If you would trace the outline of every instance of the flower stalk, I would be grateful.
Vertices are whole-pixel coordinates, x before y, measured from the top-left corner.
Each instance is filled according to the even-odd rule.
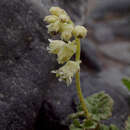
[[[80,71],[76,72],[75,79],[76,77],[76,87],[78,96],[83,109],[83,110],[85,113],[86,118],[90,118],[90,116],[85,102],[84,99],[80,85]],[[77,46],[76,56],[75,60],[78,61],[80,60],[80,39],[78,38],[76,38],[76,42]]]

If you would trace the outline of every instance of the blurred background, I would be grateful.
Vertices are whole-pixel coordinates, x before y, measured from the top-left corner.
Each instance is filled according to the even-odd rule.
[[[113,118],[112,120],[119,125],[117,122],[121,123],[121,119],[123,122],[123,116],[125,117],[126,112],[130,113],[130,94],[126,88],[124,86],[122,82],[122,78],[126,77],[130,77],[130,1],[128,0],[88,0],[88,7],[86,11],[87,16],[84,18],[83,23],[86,27],[88,29],[88,33],[87,40],[82,42],[82,58],[84,65],[82,66],[83,70],[83,74],[84,73],[86,69],[90,76],[91,75],[95,75],[91,78],[96,77],[97,80],[93,82],[95,82],[100,80],[102,82],[106,84],[104,85],[102,84],[101,90],[104,90],[112,96],[115,102],[113,114]],[[98,82],[93,85],[94,87],[93,92],[96,91],[95,89],[99,90],[98,83]],[[116,113],[120,114],[119,119]],[[124,102],[121,96],[122,94],[124,98]],[[87,82],[86,80],[86,84],[87,86]],[[124,108],[128,107],[128,109]],[[117,120],[119,121],[114,121]]]
[[[89,54],[88,61],[91,65],[90,69],[92,66],[98,71],[102,70],[101,71],[99,75],[109,84],[114,84],[112,85],[118,86],[118,89],[120,88],[119,86],[123,86],[122,82],[121,81],[123,77],[130,77],[130,1],[128,0],[89,0],[88,2],[88,6],[87,15],[85,18],[84,23],[88,29],[87,45],[89,49],[88,52],[84,50],[85,48],[83,47],[82,57],[83,56],[84,58],[85,52],[87,56]],[[95,62],[95,67],[93,63],[93,62]],[[87,64],[87,60],[86,58],[86,62]]]

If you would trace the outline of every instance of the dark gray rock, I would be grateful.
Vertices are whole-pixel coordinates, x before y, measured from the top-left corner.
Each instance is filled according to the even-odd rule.
[[[50,82],[54,77],[49,74],[52,69],[56,66],[56,61],[54,56],[49,55],[46,49],[48,42],[48,37],[47,30],[43,21],[44,16],[48,14],[48,9],[53,5],[61,5],[67,7],[69,2],[61,1],[60,2],[41,0],[43,1],[37,0],[30,0],[32,1],[22,0],[19,1],[15,0],[10,1],[8,0],[4,0],[0,2],[0,114],[0,129],[3,130],[26,130],[26,129],[30,130],[34,129],[34,127],[36,120],[40,120],[37,117],[43,102],[44,107],[45,105],[44,98],[46,102],[50,99],[46,95],[50,96],[53,92],[53,89],[57,90],[58,86],[56,85],[49,89],[50,84],[56,84],[56,81]],[[72,110],[69,104],[72,96],[67,96],[69,100],[65,100],[65,107],[61,106],[60,112],[64,108],[63,114],[57,115],[58,119],[62,115],[62,118],[68,115],[65,113],[71,113]],[[82,12],[80,12],[78,17],[75,8],[76,7],[72,5],[73,1],[70,1],[70,8],[66,11],[71,10],[76,12],[71,12],[75,18],[81,17]],[[49,107],[45,107],[44,111],[46,113],[50,114],[48,111]],[[63,94],[65,88],[58,92]],[[59,128],[60,122],[58,122],[57,126],[53,127]],[[52,109],[52,113],[54,113],[56,108]],[[77,5],[80,9],[82,5]],[[57,91],[53,93],[58,95]],[[49,94],[46,92],[50,91],[50,95]],[[77,0],[76,4],[80,1]],[[51,118],[52,114],[48,117]],[[51,100],[50,106],[52,102]],[[48,122],[48,126],[50,125]],[[55,121],[55,119],[52,120]]]
[[[106,0],[101,0],[95,1],[97,0],[92,0],[94,4],[94,8],[91,7],[90,9],[88,7],[88,11],[89,10],[92,10],[89,12],[91,16],[92,17],[97,20],[101,20],[109,16],[125,16],[129,14],[130,10],[130,1],[128,0],[108,0],[110,1]]]
[[[114,40],[115,36],[113,29],[114,28],[110,28],[108,25],[101,23],[100,24],[96,24],[94,28],[95,32],[94,30],[94,36],[97,41],[101,43],[106,43],[106,40],[107,42],[110,41]]]
[[[130,46],[129,42],[120,42],[116,43],[113,43],[105,45],[100,46],[100,49],[104,54],[105,55],[111,58],[112,59],[119,60],[117,61],[123,62],[127,64],[130,64]]]
[[[108,0],[110,1],[104,0],[100,0],[98,1],[92,0],[93,2],[93,4],[90,4],[90,8],[88,12],[88,16],[86,19],[87,23],[91,25],[89,26],[92,27],[93,31],[93,35],[96,40],[101,43],[111,42],[113,40],[121,39],[130,40],[130,36],[129,38],[130,32],[129,28],[130,26],[130,16],[129,18],[130,10],[130,1],[128,0]]]
[[[130,77],[130,66],[129,65],[121,70],[123,71],[121,72],[125,73],[126,77]]]
[[[0,119],[1,117],[0,125],[0,129],[5,130],[18,130],[33,129],[36,117],[39,110],[41,106],[42,100],[43,95],[45,87],[43,86],[48,86],[48,84],[46,76],[49,72],[53,64],[55,64],[53,59],[48,54],[46,50],[47,42],[47,37],[45,25],[42,21],[42,19],[37,11],[33,7],[31,3],[28,3],[24,0],[19,1],[15,0],[10,1],[6,0],[2,0],[0,4],[1,11],[0,12],[0,41],[1,39],[0,48],[0,88],[1,96],[0,103],[1,101],[0,110]],[[41,86],[37,84],[41,83],[39,82],[44,82]]]
[[[102,64],[99,60],[99,58],[97,54],[97,52],[98,54],[97,49],[94,43],[90,40],[85,39],[85,41],[84,39],[81,43],[81,59],[85,65],[89,67],[91,69],[95,71],[100,72],[102,68]]]

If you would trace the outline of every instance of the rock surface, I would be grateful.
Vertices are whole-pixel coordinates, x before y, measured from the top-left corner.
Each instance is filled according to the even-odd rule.
[[[116,41],[115,43],[113,43],[106,45],[100,47],[100,49],[104,54],[105,55],[106,55],[111,58],[112,58],[121,62],[123,62],[127,64],[130,64],[130,43],[128,42],[129,43],[125,42],[119,43],[119,41],[116,45]]]
[[[29,0],[31,1],[23,0],[18,1],[16,0],[8,1],[10,0],[4,0],[0,2],[0,41],[1,39],[0,48],[0,114],[0,130],[33,130],[37,121],[37,117],[40,110],[43,102],[43,107],[45,105],[44,112],[50,114],[48,108],[44,103],[44,99],[50,99],[46,96],[58,95],[53,89],[57,90],[58,86],[53,87],[49,89],[50,84],[56,84],[56,81],[50,83],[55,77],[50,76],[50,72],[56,65],[55,57],[48,54],[46,50],[48,43],[48,38],[47,30],[43,21],[44,16],[48,14],[48,9],[53,5],[61,5],[67,7],[68,3],[64,1],[57,2],[49,0],[48,1],[44,0],[40,1],[41,0]],[[64,108],[63,114],[57,116],[58,118],[65,117],[67,112],[71,114],[72,110],[69,104],[72,96],[68,96],[68,100],[65,101],[65,107],[69,107],[68,109]],[[76,7],[72,5],[73,1],[69,2],[70,4],[70,8],[71,15],[74,15],[73,19],[80,18],[83,16],[81,11],[74,13],[75,8]],[[59,89],[64,88],[58,93],[63,93],[66,88],[62,87]],[[54,114],[56,108],[51,112]],[[52,114],[48,117],[52,119]],[[76,3],[83,2],[78,0]],[[79,9],[82,5],[78,5]],[[53,121],[57,120],[54,117]],[[56,129],[59,127],[57,124]],[[52,99],[50,105],[51,107]],[[57,123],[60,125],[60,122]],[[50,91],[50,93],[46,92]],[[48,126],[50,125],[48,122]]]
[[[54,62],[53,58],[50,57],[46,51],[47,41],[47,34],[45,33],[46,29],[38,12],[33,7],[32,3],[29,3],[24,0],[19,1],[15,0],[10,1],[8,0],[4,0],[0,2],[1,11],[0,12],[0,38],[1,42],[0,45],[0,94],[1,92],[0,101],[0,119],[1,117],[0,126],[0,130],[18,130],[33,129],[36,117],[39,110],[41,106],[43,94],[44,94],[44,86],[48,86],[48,83],[46,77],[48,74]]]
[[[113,117],[106,123],[110,123],[112,122],[116,124],[121,128],[123,128],[124,121],[126,118],[128,113],[130,113],[128,104],[126,100],[128,96],[125,89],[124,90],[121,83],[115,84],[113,80],[111,83],[108,77],[112,77],[106,72],[109,72],[108,68],[112,68],[105,65],[109,62],[105,60],[107,59],[101,57],[101,62],[102,60],[104,66],[100,66],[101,64],[100,60],[100,56],[96,55],[101,51],[96,50],[95,41],[102,41],[100,39],[96,40],[95,36],[101,38],[97,35],[93,34],[93,30],[100,24],[102,23],[98,23],[95,25],[88,20],[86,21],[87,4],[86,0],[65,0],[59,1],[53,0],[29,0],[31,1],[23,0],[10,0],[2,0],[0,3],[0,72],[0,130],[41,130],[46,129],[61,130],[68,130],[68,122],[66,121],[66,117],[75,110],[75,100],[77,101],[76,91],[75,89],[74,82],[70,87],[66,87],[64,83],[58,83],[58,82],[54,75],[50,74],[50,71],[55,68],[57,68],[57,64],[54,56],[50,55],[46,50],[48,43],[48,37],[47,30],[43,21],[44,16],[48,14],[48,9],[53,5],[58,5],[66,9],[72,18],[76,23],[80,23],[88,24],[90,29],[91,34],[89,34],[90,38],[88,43],[94,43],[90,47],[85,39],[83,44],[82,59],[84,59],[83,64],[83,68],[81,74],[81,83],[85,97],[95,92],[102,90],[104,90],[108,93],[114,98],[115,102]],[[111,33],[111,29],[106,30],[106,34],[110,34],[110,40],[113,39]],[[127,69],[122,68],[122,73],[128,75]],[[86,64],[88,58],[90,65],[86,70]],[[90,68],[93,70],[103,70],[100,72],[91,72]],[[120,109],[123,103],[123,109]],[[105,74],[104,69],[107,69]],[[89,19],[93,21],[93,19]],[[93,29],[91,32],[91,28]]]

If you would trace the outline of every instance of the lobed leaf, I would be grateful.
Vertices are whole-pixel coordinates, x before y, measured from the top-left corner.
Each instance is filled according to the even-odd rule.
[[[115,125],[111,124],[110,126],[110,130],[119,130],[119,128]]]
[[[101,123],[99,130],[120,130],[117,128],[118,127],[112,124],[109,126],[102,124]]]
[[[103,92],[99,92],[99,93],[94,94],[86,98],[86,104],[90,113],[91,113],[92,119],[98,121],[106,119],[108,119],[112,114],[113,101],[111,97],[107,94]],[[80,105],[79,110],[80,111],[82,111],[82,107]]]
[[[77,119],[78,120],[74,120],[72,124],[70,126],[70,130],[95,130],[97,128],[98,124],[97,122],[90,120],[86,120],[86,119],[81,122]]]

